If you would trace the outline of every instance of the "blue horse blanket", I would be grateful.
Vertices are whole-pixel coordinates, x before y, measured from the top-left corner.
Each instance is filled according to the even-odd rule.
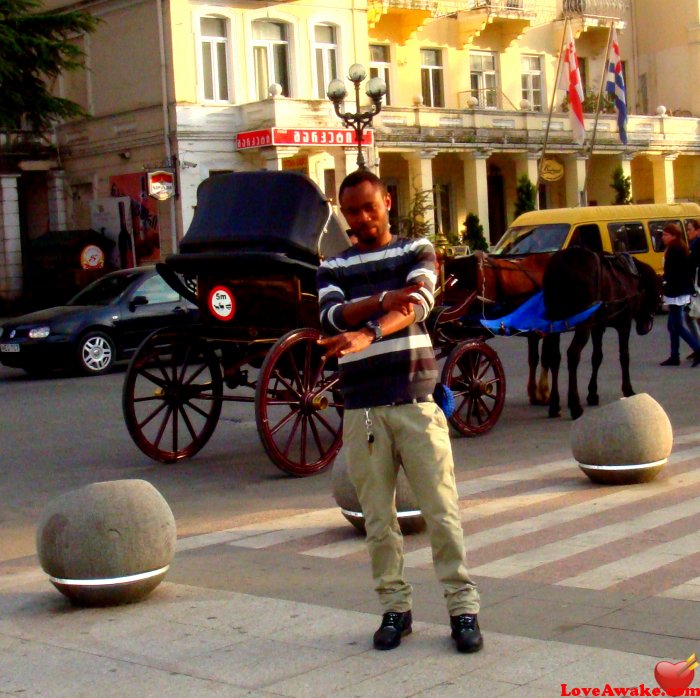
[[[508,335],[525,332],[560,333],[574,329],[579,324],[587,320],[597,311],[601,304],[599,301],[580,313],[563,320],[550,320],[545,317],[544,296],[541,290],[531,297],[512,312],[499,318],[490,319],[480,318],[481,324],[495,334]]]

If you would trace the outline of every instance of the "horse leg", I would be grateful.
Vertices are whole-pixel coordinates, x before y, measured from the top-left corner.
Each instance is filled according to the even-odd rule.
[[[560,335],[556,333],[544,335],[542,349],[542,368],[545,375],[548,369],[551,373],[551,386],[549,396],[549,403],[548,418],[556,418],[561,415],[559,389],[558,385],[559,371],[561,362],[560,341]]]
[[[619,354],[622,376],[622,393],[626,398],[635,394],[631,382],[629,369],[630,365],[629,340],[631,332],[631,327],[632,319],[630,316],[629,321],[624,322],[617,326],[619,345]]]
[[[542,404],[539,400],[536,385],[536,373],[539,362],[539,337],[534,334],[527,335],[528,349],[528,363],[529,371],[527,387],[527,391],[530,405],[538,405]]]
[[[567,351],[567,359],[569,379],[568,400],[568,405],[571,416],[574,420],[578,418],[584,413],[580,403],[577,380],[577,372],[582,351],[588,341],[590,333],[590,329],[578,328],[574,332],[574,337]]]
[[[602,344],[605,327],[601,325],[593,328],[591,332],[592,346],[592,371],[588,387],[587,403],[590,407],[599,405],[598,385],[597,381],[599,369],[602,363],[603,357]]]

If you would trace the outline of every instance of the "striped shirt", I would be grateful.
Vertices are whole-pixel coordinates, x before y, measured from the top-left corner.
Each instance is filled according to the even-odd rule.
[[[419,304],[414,306],[416,321],[407,327],[375,342],[363,351],[339,358],[339,370],[345,407],[351,409],[391,404],[432,395],[438,378],[437,366],[431,340],[424,322],[434,305],[433,295],[436,279],[436,258],[432,244],[426,239],[411,239],[394,237],[388,245],[377,250],[361,252],[354,247],[333,258],[322,261],[317,274],[321,324],[325,333],[333,335],[346,331],[362,329],[364,323],[356,327],[350,327],[343,321],[342,310],[346,303],[360,300],[381,292],[400,289],[423,280],[424,286],[415,294]],[[380,310],[374,319],[382,315]]]

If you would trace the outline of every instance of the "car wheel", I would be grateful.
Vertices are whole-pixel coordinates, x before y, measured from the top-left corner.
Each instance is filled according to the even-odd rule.
[[[78,346],[78,364],[81,371],[87,375],[99,375],[108,372],[113,366],[116,358],[115,353],[115,346],[112,340],[107,334],[97,331],[91,331],[82,337]]]

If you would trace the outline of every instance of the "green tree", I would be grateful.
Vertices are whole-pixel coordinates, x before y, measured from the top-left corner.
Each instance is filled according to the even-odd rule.
[[[476,214],[469,213],[464,223],[463,237],[465,244],[467,244],[472,252],[478,250],[487,251],[489,246],[484,235],[484,230],[479,218]]]
[[[26,126],[37,132],[50,127],[55,120],[85,115],[84,111],[77,103],[51,94],[52,84],[62,72],[76,70],[83,66],[84,54],[72,40],[79,34],[94,32],[98,21],[88,13],[80,11],[44,11],[39,0],[0,0],[0,128],[15,129]]]
[[[631,204],[631,178],[624,175],[624,172],[622,166],[617,166],[613,172],[613,178],[610,186],[615,192],[615,197],[614,204],[617,205]]]
[[[416,189],[411,200],[408,216],[404,218],[402,222],[406,236],[412,238],[431,237],[434,233],[432,222],[434,207],[434,195],[432,189],[424,190],[420,190]]]
[[[535,204],[536,188],[529,178],[527,174],[523,174],[517,179],[516,200],[514,210],[514,218],[528,211],[534,210],[536,208]]]

